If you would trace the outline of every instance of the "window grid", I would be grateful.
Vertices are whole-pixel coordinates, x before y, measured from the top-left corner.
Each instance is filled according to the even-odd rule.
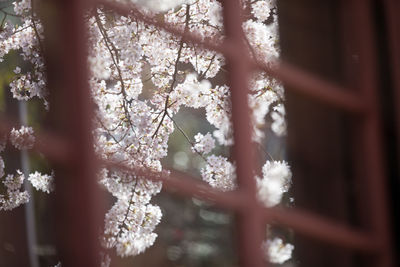
[[[227,38],[222,44],[202,39],[190,32],[185,33],[164,22],[157,21],[140,13],[134,5],[122,4],[100,0],[83,1],[79,0],[44,0],[41,12],[46,36],[45,45],[49,87],[52,99],[52,130],[38,134],[35,149],[48,157],[58,169],[56,183],[57,239],[61,260],[64,266],[100,266],[98,261],[98,235],[103,207],[100,193],[96,185],[95,170],[98,165],[122,169],[155,180],[163,181],[163,188],[171,193],[211,200],[219,207],[235,212],[237,221],[238,251],[241,266],[257,267],[266,266],[260,248],[266,223],[292,228],[296,232],[332,244],[375,256],[372,266],[392,266],[389,226],[384,184],[385,174],[381,140],[379,110],[377,99],[377,76],[375,72],[376,61],[369,5],[364,0],[351,0],[356,12],[353,21],[359,31],[356,37],[361,55],[361,78],[356,91],[335,85],[286,62],[279,62],[271,67],[250,59],[242,42],[243,35],[240,18],[240,0],[223,0],[224,20]],[[227,59],[229,72],[228,77],[232,95],[232,112],[235,142],[234,150],[239,188],[232,192],[221,192],[196,179],[188,179],[190,174],[172,170],[169,176],[142,169],[133,169],[114,162],[96,160],[93,153],[91,131],[89,127],[91,118],[91,106],[86,67],[86,44],[84,24],[84,12],[92,5],[100,6],[120,14],[134,16],[139,20],[181,37],[186,41],[222,53]],[[362,121],[362,138],[368,152],[366,165],[368,175],[365,179],[369,189],[367,193],[371,200],[370,215],[372,228],[368,233],[300,209],[268,208],[261,206],[256,198],[256,185],[251,173],[254,168],[247,98],[247,77],[252,70],[260,70],[280,80],[290,88],[317,101],[353,115],[358,115],[356,119]],[[0,122],[0,131],[5,132],[11,128],[12,123],[4,118]],[[389,26],[394,27],[396,13],[388,12]],[[397,54],[395,40],[393,36],[391,51]],[[394,2],[387,0],[388,6]]]

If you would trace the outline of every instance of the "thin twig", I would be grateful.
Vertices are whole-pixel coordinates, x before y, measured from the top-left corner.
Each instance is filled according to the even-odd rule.
[[[174,74],[173,72],[172,81],[165,102],[163,115],[155,131],[152,136],[153,139],[157,134],[167,114],[169,105],[168,104],[170,98],[170,94],[173,90],[175,85],[178,71],[178,65],[180,60],[183,47],[184,43],[184,37],[182,37],[180,41],[177,57],[174,66],[175,64]],[[185,22],[184,35],[188,31],[190,18],[190,5],[186,5],[186,17]]]

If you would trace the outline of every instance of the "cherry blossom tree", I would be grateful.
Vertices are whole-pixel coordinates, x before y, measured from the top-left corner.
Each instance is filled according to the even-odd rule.
[[[136,20],[134,16],[120,16],[99,8],[89,11],[86,18],[89,35],[89,53],[87,61],[90,69],[90,85],[92,97],[96,105],[93,121],[96,153],[99,158],[117,162],[133,168],[142,167],[157,172],[166,171],[160,161],[167,156],[169,136],[175,131],[179,131],[191,147],[192,152],[200,156],[205,164],[200,171],[202,179],[214,187],[224,191],[236,189],[235,162],[216,152],[216,147],[231,147],[233,143],[231,116],[230,88],[216,76],[224,74],[224,57],[220,54],[186,42],[183,37],[177,37],[155,27]],[[151,203],[152,197],[162,190],[162,182],[154,182],[121,170],[102,168],[98,174],[99,184],[115,197],[115,203],[105,215],[104,230],[101,240],[104,248],[114,249],[121,257],[138,255],[152,245],[157,237],[154,230],[162,217],[161,208]],[[5,16],[17,16],[21,23],[15,26],[6,19],[1,22],[0,41],[0,60],[11,51],[17,51],[30,68],[20,66],[15,69],[15,74],[10,86],[13,97],[21,101],[28,101],[34,98],[41,100],[45,108],[49,109],[48,94],[46,87],[46,67],[44,63],[43,30],[41,21],[33,8],[32,0],[22,0],[13,3],[14,13],[3,12]],[[153,0],[149,1],[131,0],[145,14],[169,23],[185,32],[192,32],[203,38],[208,38],[221,42],[225,39],[221,13],[222,5],[216,0]],[[283,86],[263,72],[253,74],[249,83],[250,91],[248,99],[252,111],[253,141],[262,147],[265,128],[269,126],[276,135],[283,136],[286,132]],[[276,10],[274,0],[242,0],[245,17],[243,27],[249,54],[257,61],[270,65],[279,55]],[[273,159],[264,153],[265,163],[259,175],[255,175],[259,192],[259,199],[267,208],[278,205],[289,188],[292,176],[288,164],[282,159]],[[0,209],[10,210],[29,201],[29,195],[22,187],[23,179],[28,179],[36,189],[48,193],[54,190],[53,180],[54,174],[43,174],[36,171],[25,178],[19,169],[13,174],[4,174],[4,162],[0,157],[0,176],[6,190],[0,197]],[[182,130],[183,121],[177,121],[176,116],[182,107],[204,110],[207,122],[216,130],[190,136]],[[263,247],[269,260],[274,263],[282,263],[291,258],[293,246],[278,238],[267,240]],[[11,131],[8,137],[3,137],[0,149],[3,152],[7,138],[16,149],[31,149],[35,141],[33,127],[23,126]],[[149,82],[155,89],[144,91],[144,84]],[[104,265],[109,264],[109,258],[105,256]],[[266,124],[266,117],[270,118],[271,124]]]

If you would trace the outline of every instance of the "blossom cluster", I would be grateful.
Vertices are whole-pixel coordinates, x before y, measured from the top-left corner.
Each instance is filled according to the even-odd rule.
[[[281,264],[288,260],[292,257],[292,252],[294,248],[295,247],[291,244],[284,244],[282,239],[280,238],[275,238],[264,242],[263,246],[265,252],[265,256],[271,263]]]
[[[151,197],[161,191],[161,183],[150,182],[143,177],[137,177],[123,173],[117,172],[113,172],[103,169],[100,175],[102,176],[101,183],[117,200],[113,206],[105,216],[105,223],[103,239],[103,246],[107,248],[115,248],[119,256],[133,256],[143,252],[147,248],[153,244],[157,236],[154,232],[155,227],[160,221],[162,215],[159,207],[154,205],[150,204]]]
[[[19,129],[17,129],[13,128],[10,133],[10,140],[14,147],[15,147],[20,150],[27,149],[31,149],[35,143],[35,139],[34,132],[32,127],[27,127],[23,126]]]
[[[291,180],[292,175],[290,170],[286,162],[272,161],[267,161],[262,169],[263,177],[261,178],[257,178],[258,196],[259,200],[263,203],[268,207],[274,206],[280,203],[282,199],[283,194],[288,191]]]
[[[236,183],[235,165],[230,162],[224,157],[220,156],[210,155],[207,159],[207,163],[206,167],[201,170],[202,178],[207,182],[213,187],[215,187],[224,191],[228,191],[232,190],[236,188]]]
[[[29,195],[27,191],[21,191],[22,186],[25,178],[21,171],[17,169],[17,173],[14,175],[10,174],[6,176],[2,182],[6,190],[5,194],[0,195],[0,210],[11,210],[19,206],[28,202],[29,200]]]
[[[221,78],[224,71],[225,60],[221,54],[186,42],[183,37],[177,37],[155,27],[136,20],[133,16],[121,16],[100,8],[95,8],[86,15],[90,50],[87,60],[90,71],[89,83],[95,108],[94,129],[95,151],[98,157],[138,169],[149,169],[155,173],[165,173],[161,160],[168,155],[168,139],[180,123],[176,121],[176,116],[182,107],[204,110],[207,121],[215,130],[211,133],[193,135],[194,142],[183,132],[193,151],[204,159],[204,166],[200,171],[203,180],[223,191],[234,190],[236,186],[235,163],[225,156],[214,152],[218,146],[230,147],[234,144],[231,117],[230,89]],[[157,236],[153,231],[162,218],[160,207],[151,203],[152,198],[161,191],[162,184],[119,170],[103,168],[99,173],[99,183],[115,198],[115,202],[105,216],[102,244],[106,249],[115,249],[119,256],[133,256],[143,252],[154,243]],[[21,25],[13,25],[6,20],[1,24],[0,39],[0,60],[12,50],[18,51],[31,68],[16,67],[10,87],[14,98],[23,101],[38,97],[48,109],[45,72],[42,23],[32,8],[30,0],[22,0],[14,3],[14,12],[21,20]],[[156,20],[160,19],[185,32],[191,32],[202,38],[221,42],[225,39],[221,3],[215,0],[118,0],[141,5],[140,11]],[[280,137],[286,133],[283,86],[263,73],[255,73],[249,81],[250,92],[248,97],[253,131],[253,141],[262,146],[265,136],[266,118],[272,121],[271,130]],[[273,0],[242,0],[243,9],[248,11],[243,27],[250,56],[264,64],[272,64],[279,55],[276,14]],[[292,173],[285,161],[267,160],[262,170],[262,177],[256,177],[259,191],[258,198],[268,207],[278,205],[289,188]],[[19,190],[23,176],[7,176],[5,184],[12,196],[0,198],[2,205],[7,201],[13,201],[15,206],[27,201],[27,195]],[[32,128],[24,127],[18,130],[12,129],[10,136],[11,143],[18,149],[31,149],[35,141]],[[49,193],[54,190],[53,176],[36,172],[29,175],[28,179],[36,189]],[[290,244],[285,245],[285,250],[276,249],[278,241],[271,240],[267,248],[270,261],[280,263],[290,258],[292,248]],[[109,264],[109,257],[104,254],[105,263]]]
[[[196,152],[207,154],[211,152],[214,149],[215,145],[215,141],[213,137],[212,137],[210,133],[208,133],[205,135],[198,133],[194,138],[196,143],[195,144],[192,148],[193,151]]]
[[[34,188],[36,188],[38,190],[48,193],[52,192],[54,189],[54,173],[51,174],[53,175],[41,174],[40,172],[36,171],[36,172],[29,174],[28,179],[30,181]]]
[[[23,183],[25,179],[24,174],[20,170],[16,170],[16,174],[5,174],[5,164],[3,159],[0,155],[0,178],[2,186],[2,190],[0,194],[0,210],[11,210],[18,207],[23,204],[27,203],[29,200],[29,196],[28,192],[22,189]],[[10,135],[11,142],[16,148],[21,149],[31,146],[34,139],[33,135],[33,130],[30,128],[22,127],[21,129],[17,130],[13,128]],[[4,151],[8,138],[7,134],[0,137],[0,153]]]

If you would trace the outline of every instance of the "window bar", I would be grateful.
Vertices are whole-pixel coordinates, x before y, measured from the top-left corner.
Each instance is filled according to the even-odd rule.
[[[310,236],[323,241],[356,250],[367,252],[375,252],[377,247],[373,244],[372,239],[368,234],[315,214],[298,209],[268,208],[263,207],[261,211],[265,222],[272,224],[279,224],[291,228],[297,232]],[[206,183],[197,180],[189,174],[174,170],[170,170],[170,175],[161,175],[146,169],[136,169],[112,162],[105,162],[101,165],[113,168],[118,168],[142,176],[154,181],[162,181],[164,190],[171,193],[183,196],[191,196],[213,202],[217,206],[227,210],[236,211],[247,208],[247,194],[240,190],[236,190],[231,192],[222,192],[216,189],[212,188]]]
[[[386,21],[386,26],[388,33],[388,37],[389,43],[387,47],[389,51],[390,62],[391,66],[391,75],[393,83],[394,91],[393,95],[395,100],[400,100],[400,25],[400,20],[398,14],[400,9],[400,5],[398,1],[394,0],[383,0],[384,5],[384,9]],[[396,128],[398,136],[400,136],[400,108],[397,104],[395,111],[395,120],[397,128]],[[400,156],[400,142],[398,142],[398,152]]]
[[[362,114],[365,110],[365,106],[362,99],[354,93],[352,89],[337,85],[316,76],[316,75],[306,71],[289,63],[281,61],[282,62],[277,62],[271,66],[266,66],[261,64],[257,64],[257,68],[264,71],[269,75],[288,85],[288,89],[300,93],[332,107],[343,110],[350,113],[357,114]]]
[[[370,1],[357,0],[353,0],[354,23],[358,32],[356,38],[358,39],[356,44],[360,53],[360,73],[359,88],[368,107],[368,112],[366,113],[361,125],[361,136],[364,148],[365,164],[367,170],[365,180],[367,192],[369,209],[369,226],[375,240],[379,248],[379,253],[375,259],[374,266],[380,267],[389,266],[393,266],[393,258],[391,248],[390,227],[386,189],[385,188],[386,178],[384,161],[382,127],[379,108],[378,80],[377,67],[378,69],[374,32],[373,34],[374,27],[372,23],[372,9]]]
[[[293,229],[296,233],[304,235],[308,237],[341,247],[343,247],[357,251],[373,254],[377,252],[378,249],[371,235],[360,230],[351,228],[343,223],[335,222],[333,220],[295,208],[296,209],[266,208],[265,207],[264,212],[265,217],[269,224],[284,226]]]
[[[64,162],[70,160],[70,156],[73,154],[68,143],[63,139],[53,133],[46,131],[39,131],[35,134],[36,140],[33,149],[44,154],[48,158],[54,161],[60,162]],[[13,127],[21,124],[12,120],[4,118],[5,117],[0,116],[0,134],[4,135],[9,133]]]
[[[102,220],[102,200],[96,178],[91,127],[92,121],[92,106],[88,82],[87,55],[87,44],[84,18],[88,1],[76,0],[44,0],[40,4],[45,36],[44,44],[48,83],[50,94],[50,122],[56,133],[65,139],[73,153],[73,157],[68,161],[54,163],[56,192],[55,194],[56,235],[57,247],[62,265],[68,267],[99,267],[99,236]]]
[[[259,267],[267,265],[263,259],[261,248],[262,240],[264,239],[266,228],[263,222],[261,211],[261,207],[256,195],[256,183],[254,177],[255,164],[253,147],[251,139],[251,129],[248,102],[248,84],[247,84],[250,67],[247,51],[244,46],[244,34],[242,30],[241,8],[241,4],[239,0],[226,0],[222,2],[223,6],[223,11],[224,27],[227,39],[235,49],[236,53],[231,55],[227,55],[228,83],[231,92],[232,112],[234,139],[233,155],[236,163],[236,172],[239,188],[247,197],[247,205],[241,209],[237,215],[237,231],[239,261],[241,266],[254,267]]]

